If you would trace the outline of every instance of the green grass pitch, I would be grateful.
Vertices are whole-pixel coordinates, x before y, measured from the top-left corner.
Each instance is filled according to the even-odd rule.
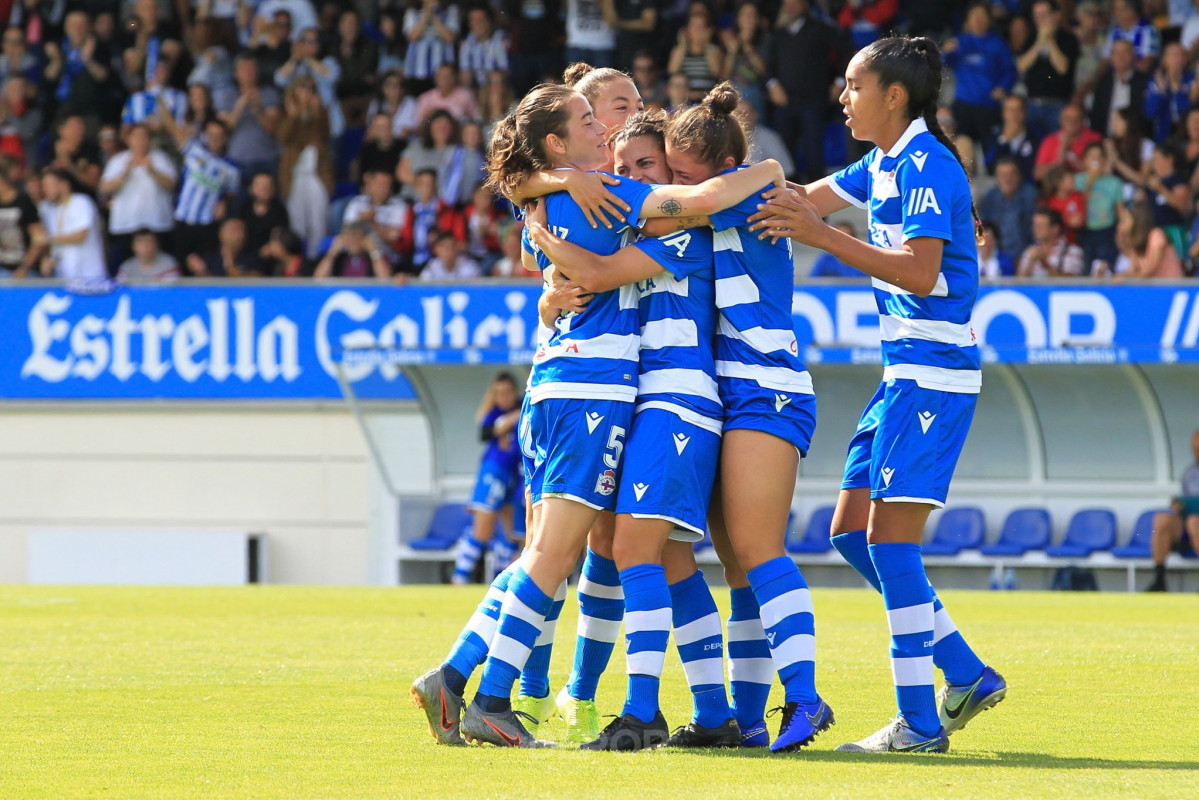
[[[816,590],[819,689],[836,711],[838,724],[803,753],[774,758],[760,753],[663,751],[621,754],[436,747],[406,693],[412,678],[439,662],[484,591],[482,587],[189,589],[0,587],[0,798],[388,797],[707,798],[1190,798],[1199,797],[1199,596],[948,592],[947,608],[975,646],[1010,682],[1009,698],[954,736],[947,756],[863,757],[830,752],[837,744],[872,733],[894,712],[881,599],[865,590]],[[663,706],[672,726],[688,721],[691,703],[673,648],[664,677]],[[551,676],[555,691],[564,680],[573,646],[575,616],[573,592],[561,619]],[[615,713],[623,697],[623,660],[619,653],[600,686],[600,713]],[[557,721],[546,732],[551,739],[565,736]],[[728,593],[716,591],[724,614]]]

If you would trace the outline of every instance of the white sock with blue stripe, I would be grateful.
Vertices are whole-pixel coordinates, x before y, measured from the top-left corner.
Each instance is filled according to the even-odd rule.
[[[471,534],[467,533],[460,538],[458,544],[453,576],[455,582],[469,582],[473,577],[474,572],[481,557],[487,545],[479,541]]]
[[[775,672],[768,642],[761,621],[758,603],[750,587],[730,589],[731,607],[727,637],[728,669],[734,716],[743,730],[763,721],[770,690],[774,680]]]
[[[891,634],[891,660],[899,712],[916,733],[929,737],[935,736],[941,728],[934,695],[933,653],[934,619],[932,593],[921,558],[921,547],[915,544],[887,543],[869,545],[869,552],[880,581]]]
[[[457,694],[461,695],[472,672],[485,661],[496,631],[503,601],[511,577],[517,566],[513,565],[498,575],[489,588],[485,597],[471,617],[452,648],[442,667],[452,671],[445,673],[448,687]]]
[[[625,609],[624,594],[619,572],[612,560],[603,557],[588,548],[577,589],[579,608],[579,614],[573,664],[567,687],[569,696],[577,700],[594,700],[600,677],[607,667],[619,633]]]
[[[669,586],[675,642],[693,698],[693,721],[703,727],[714,728],[724,724],[731,716],[724,680],[723,639],[719,612],[702,572],[698,571],[683,580]]]
[[[809,705],[820,702],[814,685],[815,657],[814,615],[810,593],[798,568],[788,556],[780,556],[749,570],[747,576],[759,605],[761,622],[765,632],[774,666],[784,687],[785,701]]]
[[[670,591],[666,582],[664,568],[658,564],[644,564],[631,567],[620,572],[620,578],[625,591],[628,693],[622,714],[631,714],[643,722],[652,722],[659,711],[659,686],[672,620]]]
[[[518,566],[511,578],[505,595],[497,628],[483,672],[478,692],[480,702],[487,711],[501,711],[509,707],[512,688],[529,657],[553,604],[553,599],[538,588],[523,567]]]
[[[546,618],[527,662],[521,673],[519,694],[526,696],[543,698],[549,694],[549,680],[548,675],[557,622],[567,593],[567,582],[563,581],[555,595],[550,611]]]

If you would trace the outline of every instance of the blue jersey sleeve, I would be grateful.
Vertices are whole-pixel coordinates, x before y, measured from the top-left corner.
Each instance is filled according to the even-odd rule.
[[[711,230],[707,228],[696,228],[677,232],[673,232],[662,237],[638,240],[633,246],[642,251],[676,279],[680,280],[696,272],[712,266],[713,251]]]
[[[758,212],[757,206],[763,202],[760,197],[760,192],[756,192],[733,206],[710,215],[712,229],[717,232],[746,225],[748,217]],[[761,191],[765,191],[770,187],[763,187]]]
[[[872,159],[876,157],[876,151],[872,150],[865,157],[833,174],[829,182],[832,190],[846,201],[858,207],[864,207],[869,197],[870,185],[869,165]]]
[[[631,224],[636,224],[636,220],[641,218],[642,207],[646,198],[656,187],[626,178],[615,177],[619,180],[619,184],[606,186],[608,190],[626,202],[632,208],[627,217]]]
[[[952,242],[952,222],[955,186],[959,183],[962,168],[953,156],[941,148],[924,154],[907,156],[897,167],[896,180],[902,200],[902,241],[928,236]]]

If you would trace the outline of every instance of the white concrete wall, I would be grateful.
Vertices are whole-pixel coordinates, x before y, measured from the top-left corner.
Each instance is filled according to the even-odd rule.
[[[159,403],[109,405],[51,404],[0,407],[0,582],[26,581],[26,532],[32,528],[163,529],[235,529],[267,533],[271,582],[318,584],[366,584],[371,576],[369,519],[381,524],[369,501],[372,471],[366,440],[344,404],[236,405]],[[413,406],[383,414],[390,445],[403,448],[406,474],[428,480],[431,450],[424,421]]]

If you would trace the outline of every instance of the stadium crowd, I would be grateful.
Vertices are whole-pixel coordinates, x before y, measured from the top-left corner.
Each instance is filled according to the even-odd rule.
[[[982,277],[1184,277],[1199,265],[1199,80],[1199,0],[995,1],[967,6],[941,0],[480,0],[457,4],[442,0],[0,0],[0,276],[149,281],[189,276],[366,277],[393,280],[522,276],[519,222],[481,186],[488,134],[525,91],[576,61],[628,70],[648,105],[672,110],[696,101],[721,79],[735,83],[754,144],[751,159],[776,157],[795,180],[813,180],[862,153],[840,122],[841,73],[854,51],[893,29],[937,37],[952,75],[938,118],[970,162],[988,242],[979,249]],[[825,254],[811,276],[861,276]]]

